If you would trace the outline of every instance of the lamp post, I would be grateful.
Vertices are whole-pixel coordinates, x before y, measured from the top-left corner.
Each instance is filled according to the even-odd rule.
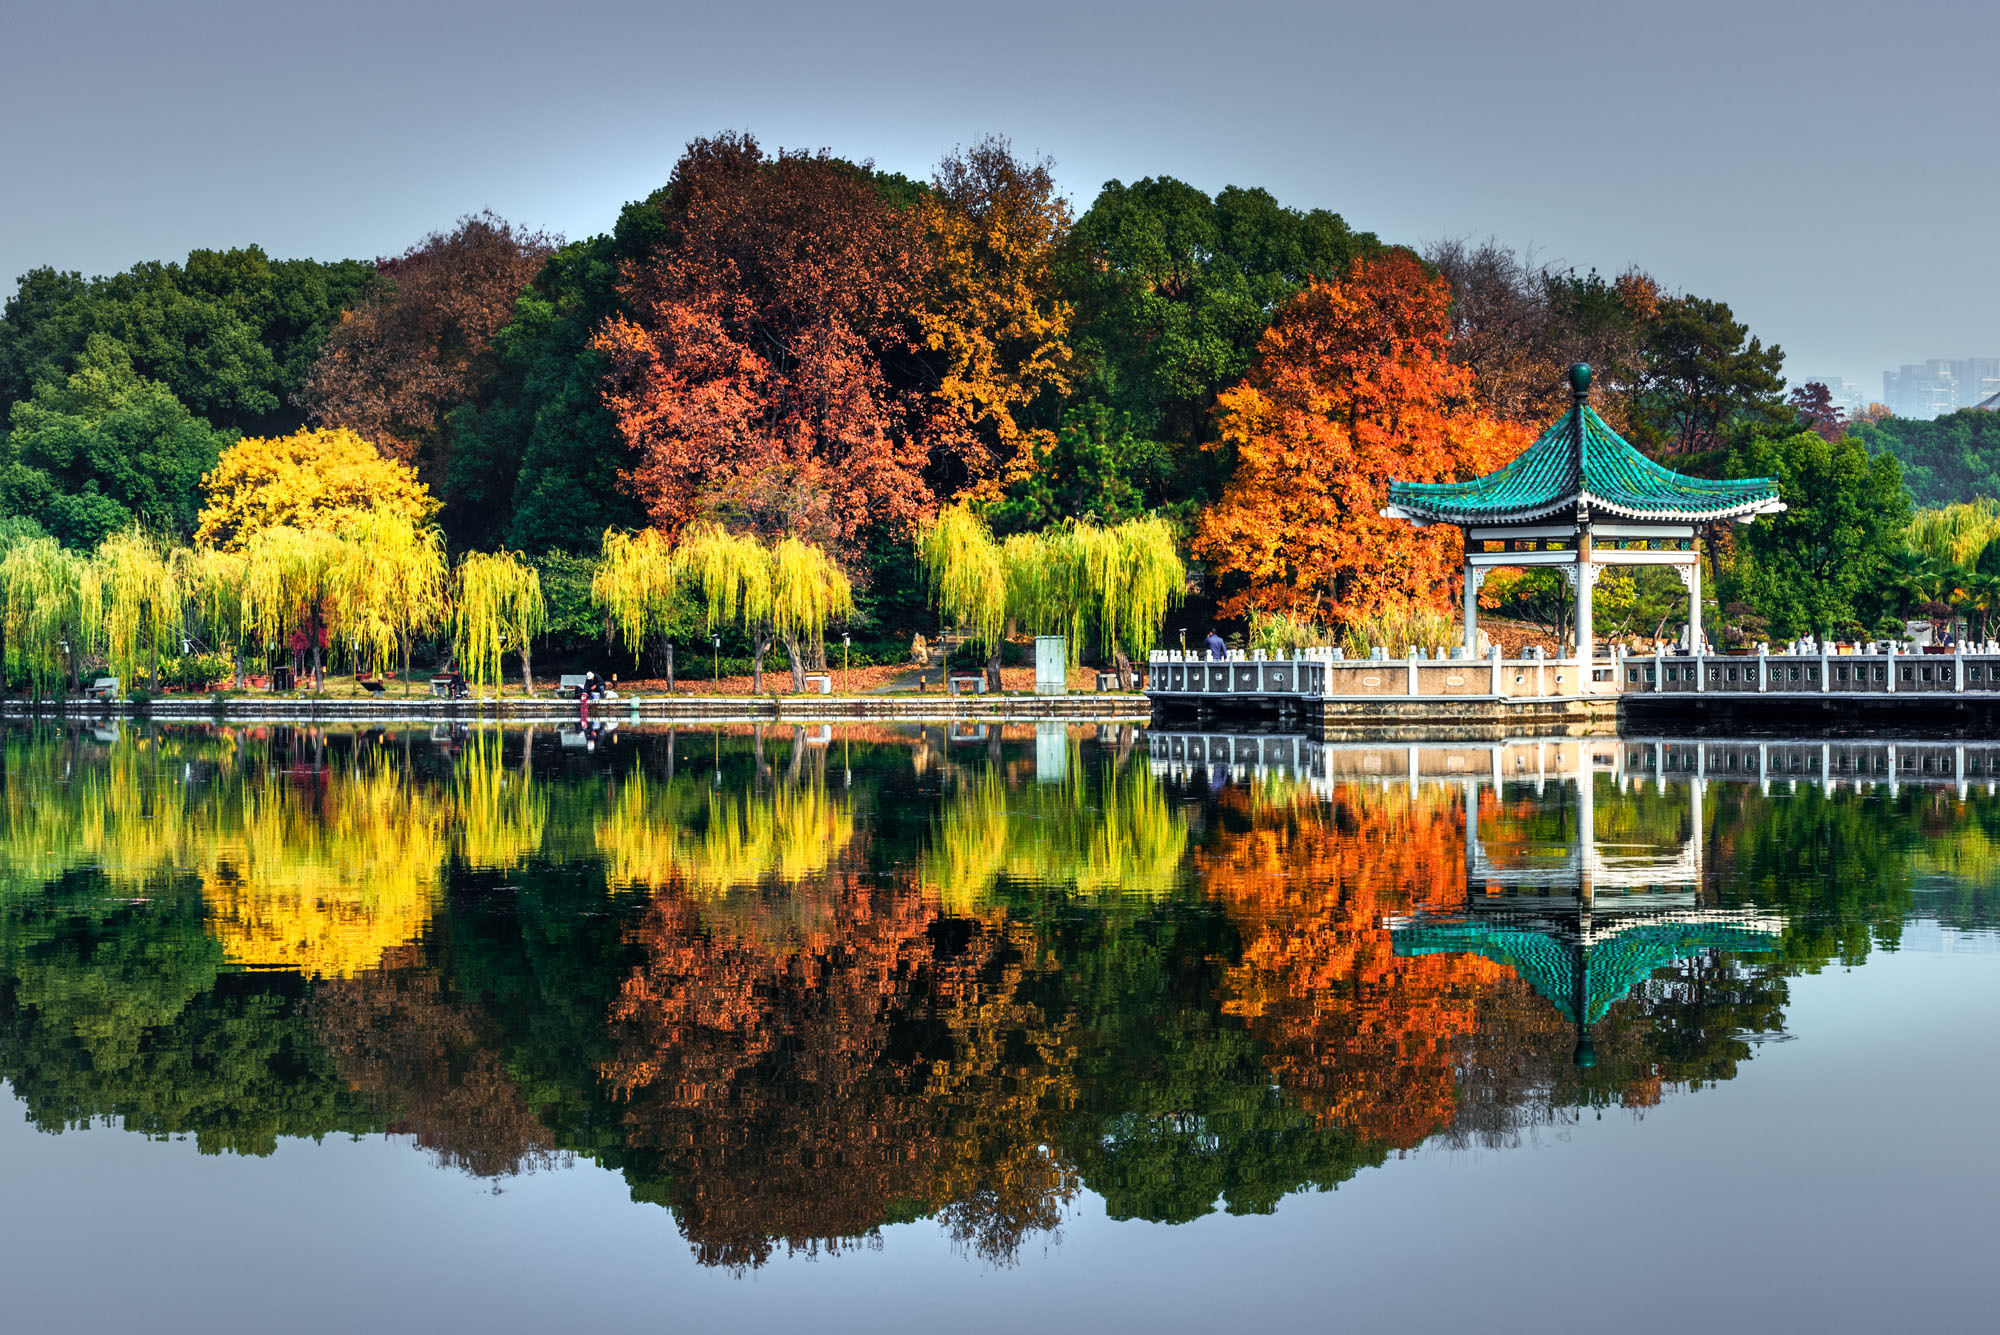
[[[849,660],[850,634],[844,633],[842,637],[843,655],[842,691],[844,695],[851,691],[851,680],[849,672]]]
[[[719,655],[720,637],[717,635],[712,638],[712,690],[719,692]]]

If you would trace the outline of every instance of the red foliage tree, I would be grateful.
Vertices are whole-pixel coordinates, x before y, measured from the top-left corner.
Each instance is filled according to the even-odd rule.
[[[913,373],[920,336],[916,321],[929,268],[918,217],[889,198],[869,171],[823,154],[784,152],[768,158],[750,136],[730,135],[692,142],[660,200],[667,236],[648,258],[625,266],[620,291],[631,318],[613,318],[595,340],[612,365],[605,399],[641,460],[632,479],[656,523],[671,531],[703,511],[735,510],[757,526],[826,542],[848,542],[871,520],[907,531],[935,504],[925,469],[934,451],[964,448],[969,436]]]
[[[350,428],[376,444],[386,454],[417,466],[426,481],[439,486],[449,474],[449,412],[472,399],[494,367],[494,336],[513,318],[516,300],[560,239],[521,229],[489,213],[465,218],[449,233],[434,233],[399,257],[376,262],[394,286],[364,305],[346,312],[326,338],[302,396],[318,423]]]

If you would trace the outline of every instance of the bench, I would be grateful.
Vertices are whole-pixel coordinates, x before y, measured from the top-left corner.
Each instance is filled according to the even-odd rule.
[[[1096,672],[1097,690],[1101,692],[1119,690],[1123,689],[1123,684],[1120,679],[1120,674],[1115,671],[1101,671]]]
[[[453,678],[448,675],[434,675],[429,680],[430,689],[433,697],[444,698],[453,698]]]
[[[585,674],[562,674],[552,693],[559,697],[574,699],[585,684],[586,678]]]
[[[824,695],[831,695],[832,674],[807,673],[802,675],[805,688],[808,693],[815,692]]]
[[[947,682],[949,693],[955,697],[963,690],[968,690],[976,694],[984,694],[987,690],[987,681],[984,675],[953,675],[948,677]]]
[[[100,677],[95,680],[85,693],[87,697],[99,700],[112,700],[119,694],[120,682],[117,677]]]

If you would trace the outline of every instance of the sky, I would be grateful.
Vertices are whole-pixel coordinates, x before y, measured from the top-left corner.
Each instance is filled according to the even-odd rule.
[[[2000,356],[2000,273],[1993,226],[2000,204],[1992,141],[2000,131],[2000,4],[1970,0],[1689,0],[1641,5],[1445,0],[1399,4],[1149,3],[1020,0],[1006,5],[765,0],[756,4],[400,0],[332,5],[14,0],[0,12],[0,289],[37,265],[99,274],[197,249],[257,243],[276,258],[390,255],[480,209],[573,238],[608,229],[620,205],[661,185],[690,137],[747,129],[767,147],[815,147],[919,177],[955,147],[998,132],[1024,152],[1048,155],[1079,212],[1106,180],[1171,174],[1205,189],[1261,185],[1291,207],[1326,207],[1391,242],[1490,237],[1577,270],[1643,267],[1670,288],[1727,301],[1756,334],[1785,348],[1789,376],[1844,376],[1879,397],[1882,370],[1931,357]]]

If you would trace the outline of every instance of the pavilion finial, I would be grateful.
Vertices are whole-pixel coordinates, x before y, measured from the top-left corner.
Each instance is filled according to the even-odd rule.
[[[1577,362],[1569,367],[1568,376],[1574,398],[1579,402],[1587,399],[1592,377],[1592,369],[1587,363]]]

